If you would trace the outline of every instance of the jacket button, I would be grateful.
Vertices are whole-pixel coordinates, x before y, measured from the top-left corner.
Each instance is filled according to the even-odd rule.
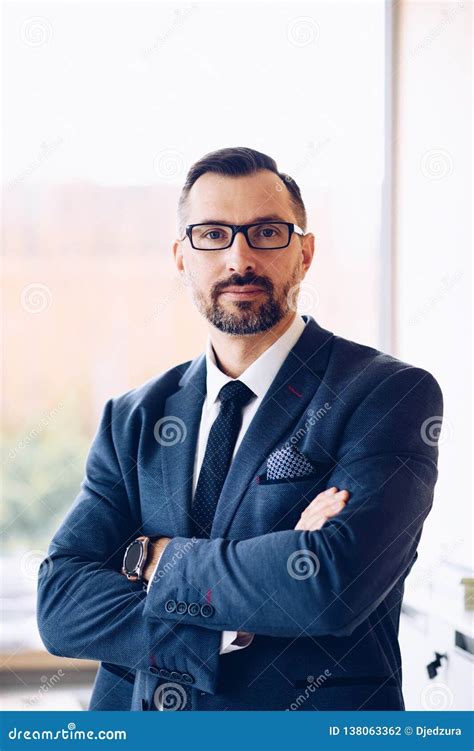
[[[170,613],[175,611],[176,609],[176,601],[174,600],[168,600],[165,604],[165,610]]]
[[[154,674],[159,674],[160,671],[158,667],[155,666],[151,666],[149,669],[150,672]]]
[[[214,608],[212,605],[208,604],[203,604],[200,609],[201,613],[202,616],[206,618],[209,617],[214,614]]]
[[[200,612],[200,608],[198,604],[193,602],[188,605],[188,613],[192,616],[197,616]]]
[[[183,673],[182,676],[182,681],[185,683],[190,683],[188,684],[194,683],[195,680],[193,676],[187,673]]]
[[[179,614],[184,614],[187,612],[188,608],[187,603],[183,601],[181,601],[176,604],[176,612]]]
[[[171,680],[180,680],[182,676],[183,675],[179,672],[175,671],[171,671],[170,676],[169,676]]]
[[[170,677],[170,671],[164,668],[161,668],[159,671],[159,675],[164,678],[166,678],[166,679]]]

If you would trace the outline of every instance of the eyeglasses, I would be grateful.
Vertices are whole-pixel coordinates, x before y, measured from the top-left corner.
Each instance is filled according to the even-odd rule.
[[[250,248],[262,250],[275,250],[285,248],[289,245],[293,233],[303,236],[304,232],[300,227],[292,223],[277,221],[273,222],[263,222],[241,225],[203,223],[186,225],[186,235],[189,239],[193,248],[199,250],[207,251],[227,249],[231,246],[237,233],[242,231]]]

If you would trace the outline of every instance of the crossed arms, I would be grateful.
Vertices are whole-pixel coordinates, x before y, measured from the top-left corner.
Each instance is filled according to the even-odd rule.
[[[220,636],[222,630],[240,630],[272,636],[349,635],[378,605],[413,562],[424,521],[431,508],[437,473],[437,442],[423,433],[430,418],[442,415],[442,395],[436,380],[426,371],[407,367],[389,376],[358,405],[342,431],[336,466],[327,485],[350,489],[350,503],[318,531],[296,528],[242,540],[215,539],[195,541],[184,555],[176,556],[189,540],[175,536],[165,548],[156,573],[165,572],[147,596],[139,583],[129,582],[120,572],[124,548],[140,528],[140,508],[130,504],[112,437],[112,400],[108,401],[88,457],[80,493],[52,541],[38,580],[38,623],[43,640],[50,653],[66,656],[107,661],[136,670],[149,670],[159,652],[160,659],[196,676],[196,687],[211,693],[215,692]],[[167,600],[200,601],[211,591],[212,617],[166,611]],[[302,550],[318,568],[317,575],[301,579],[289,573]]]

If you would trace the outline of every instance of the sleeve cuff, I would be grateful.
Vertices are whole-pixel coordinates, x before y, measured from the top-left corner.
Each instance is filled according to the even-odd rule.
[[[237,636],[237,631],[222,631],[221,637],[220,654],[224,654],[232,650],[231,644]]]
[[[149,591],[154,578],[159,562],[160,561],[158,561],[153,570],[153,571],[152,575],[151,575],[146,588],[147,594]]]

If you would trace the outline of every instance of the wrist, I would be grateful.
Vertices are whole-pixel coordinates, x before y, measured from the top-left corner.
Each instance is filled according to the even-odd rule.
[[[147,562],[143,572],[143,579],[147,584],[153,575],[164,551],[171,538],[165,537],[161,537],[154,540],[150,540],[148,548]]]

